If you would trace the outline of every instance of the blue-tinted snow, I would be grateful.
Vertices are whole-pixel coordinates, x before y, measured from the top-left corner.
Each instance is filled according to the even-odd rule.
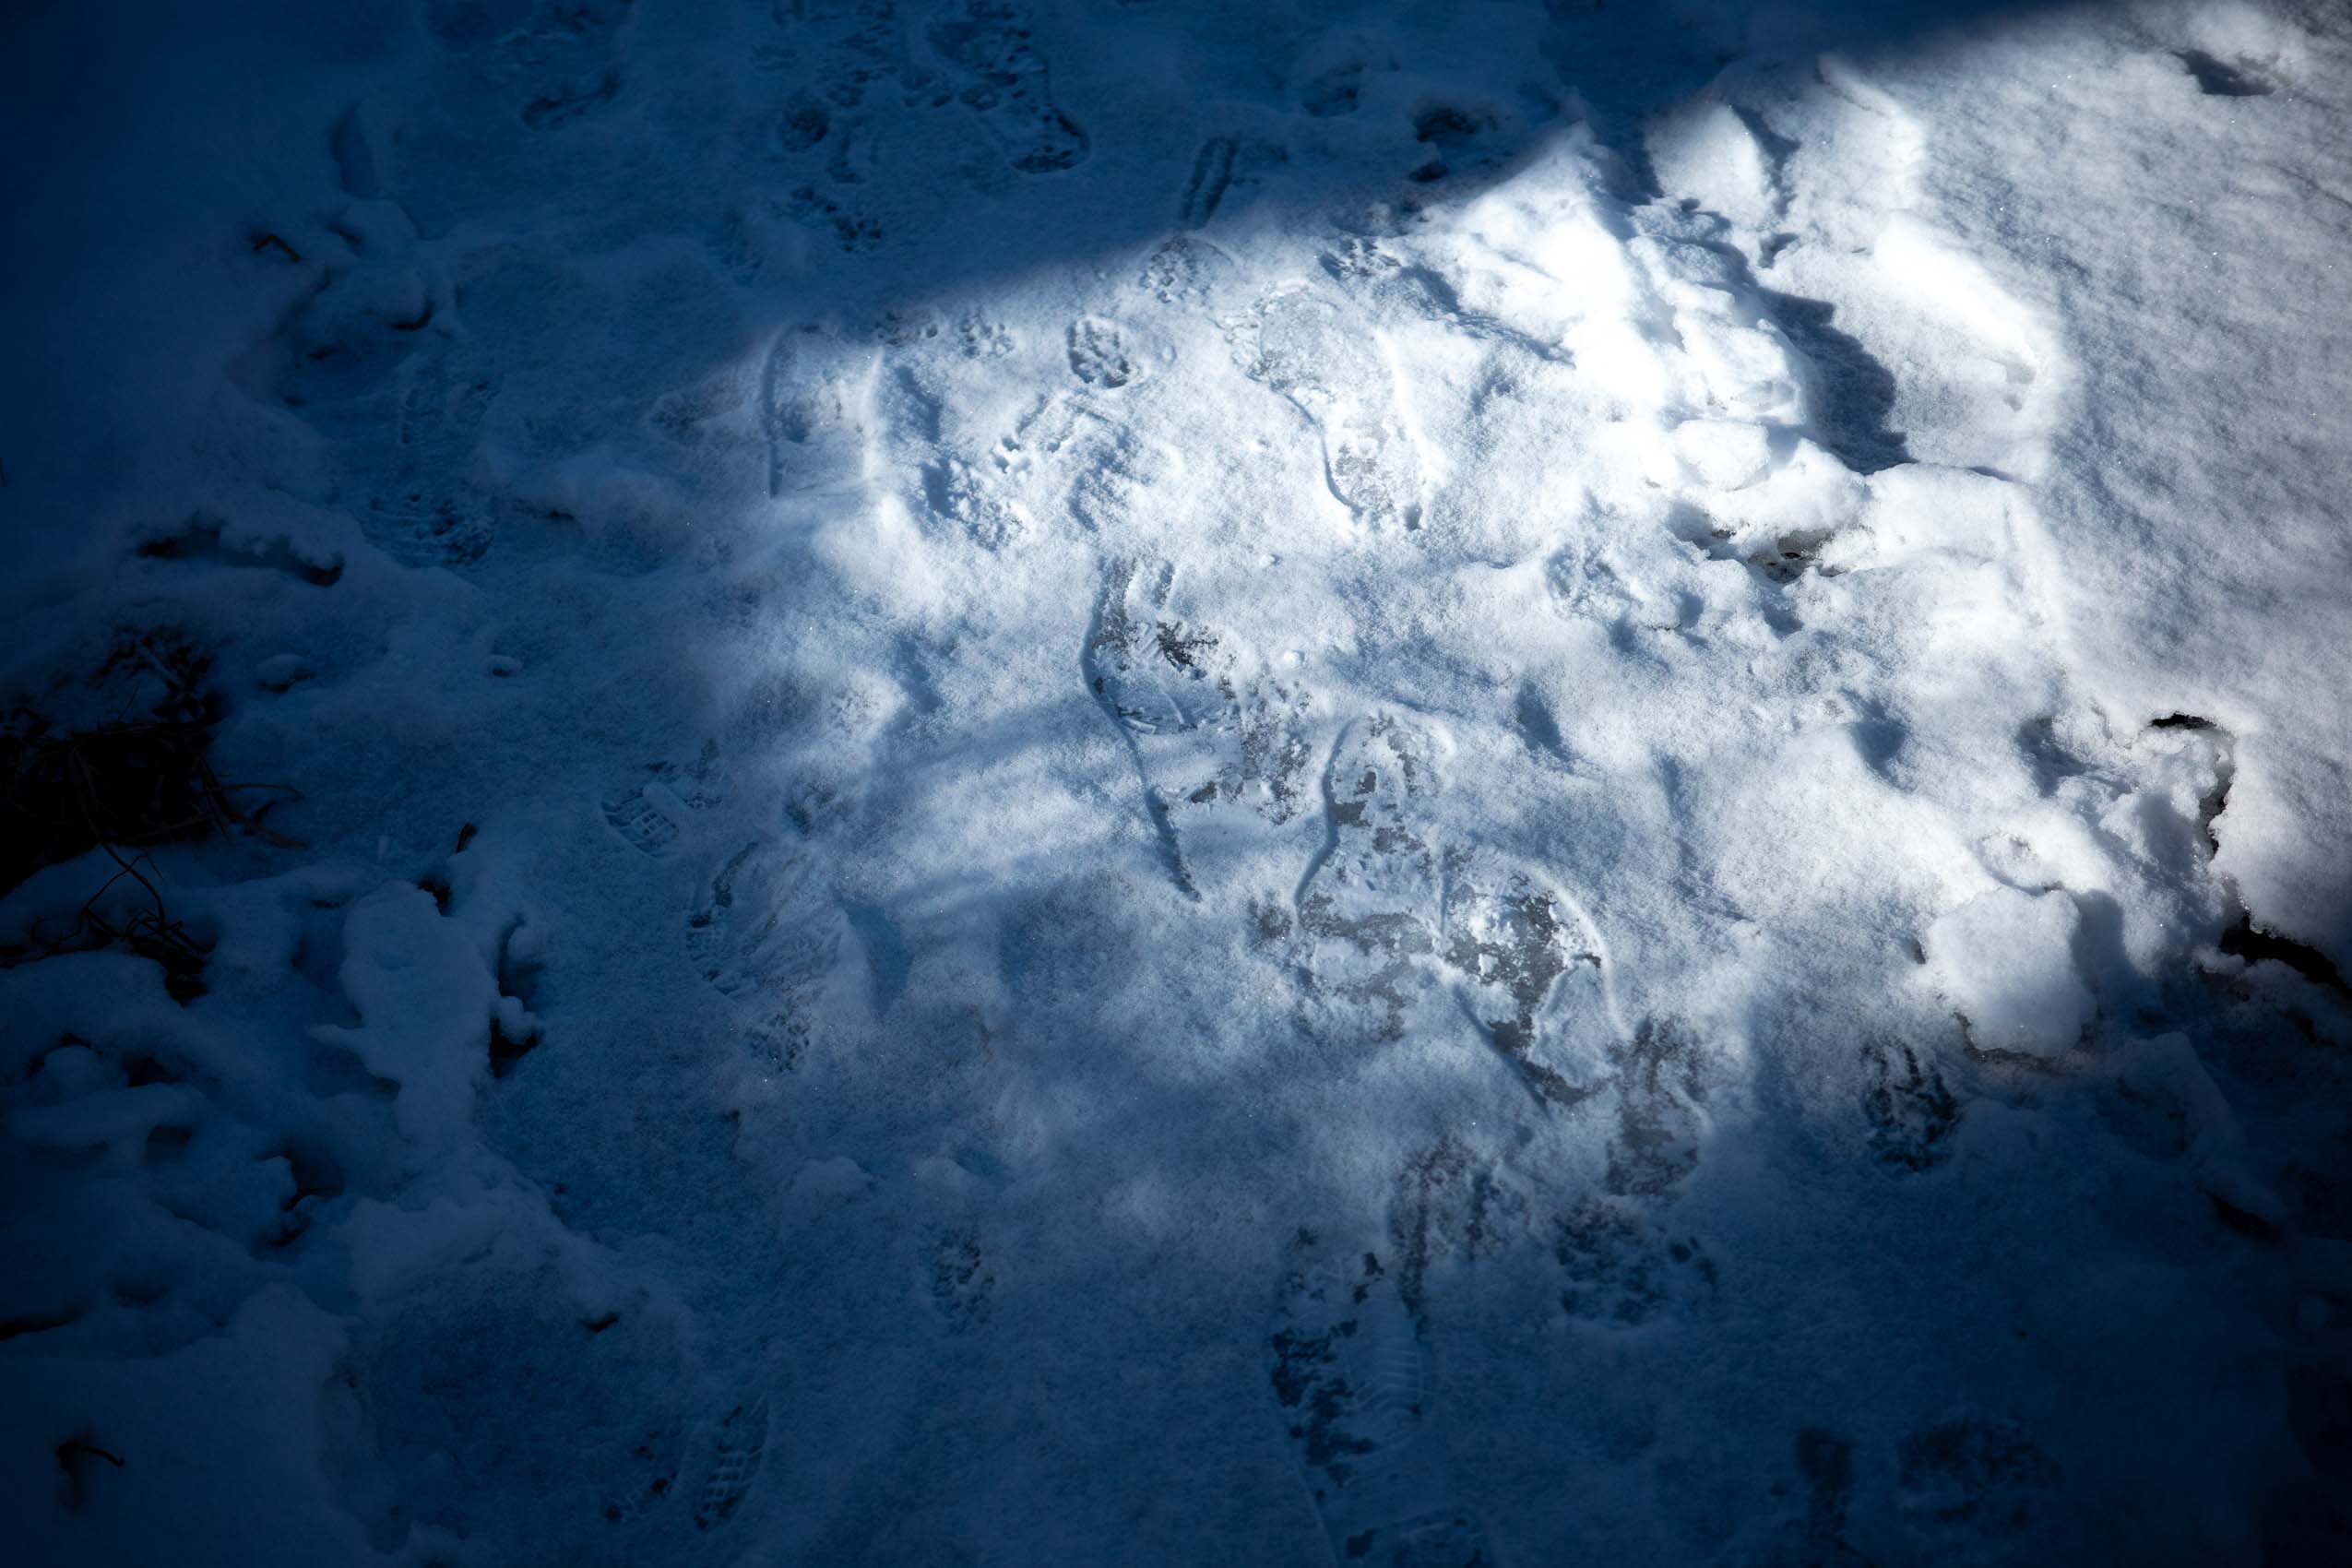
[[[196,670],[220,714],[210,763],[270,828],[49,864],[0,899],[0,1499],[17,1561],[240,1563],[2261,1562],[2343,1553],[2352,1217],[2342,1062],[2352,1039],[2352,642],[2346,642],[2352,28],[2322,4],[1633,5],[428,0],[412,6],[19,8],[6,23],[0,520],[7,529],[6,699],[66,731],[142,714],[160,669]],[[196,982],[113,942],[154,897],[202,958]]]

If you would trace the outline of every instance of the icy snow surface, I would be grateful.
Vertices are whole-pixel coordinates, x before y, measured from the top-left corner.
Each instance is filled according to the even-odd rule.
[[[2352,1018],[2352,15],[2322,0],[2081,5],[966,0],[424,0],[412,5],[17,6],[2,24],[0,413],[10,734],[57,736],[197,703],[233,818],[157,845],[52,857],[0,899],[0,1553],[23,1563],[1958,1563],[2317,1562],[2352,1551],[2352,1167],[2345,1071]]]

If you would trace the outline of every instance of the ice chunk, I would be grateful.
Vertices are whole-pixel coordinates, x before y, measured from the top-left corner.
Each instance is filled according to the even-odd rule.
[[[1736,490],[1753,482],[1764,474],[1771,460],[1766,432],[1761,426],[1742,422],[1696,418],[1683,422],[1672,433],[1675,449],[1686,469],[1699,482],[1713,489]]]
[[[431,1146],[459,1137],[471,1106],[474,1085],[487,1068],[488,1029],[499,999],[495,980],[470,932],[441,915],[430,892],[397,882],[381,887],[354,905],[345,928],[346,954],[339,975],[342,988],[362,1021],[361,1027],[318,1026],[315,1038],[354,1051],[373,1075],[401,1086],[396,1111],[403,1132]]]
[[[1702,101],[1660,119],[1647,129],[1646,150],[1663,185],[1684,193],[1735,221],[1754,229],[1768,226],[1781,215],[1773,187],[1774,176],[1764,149],[1740,113],[1722,101]]]
[[[1935,984],[1967,1024],[1977,1047],[2050,1057],[2075,1044],[2094,1012],[2094,1000],[2081,980],[2071,948],[2079,921],[2073,898],[2061,889],[2036,896],[2005,886],[1983,895],[1934,921],[1922,943]]]

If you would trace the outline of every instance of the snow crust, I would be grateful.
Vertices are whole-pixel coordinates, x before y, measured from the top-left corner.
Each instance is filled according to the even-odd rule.
[[[2322,4],[1013,4],[989,0],[426,0],[415,5],[23,9],[0,26],[8,252],[0,400],[8,706],[77,733],[146,714],[162,669],[200,669],[218,778],[275,798],[264,831],[227,831],[39,866],[0,900],[0,1505],[26,1562],[2320,1562],[2352,1542],[2338,1415],[2352,1385],[2351,966],[2352,24]],[[117,940],[152,909],[202,957],[194,979]]]

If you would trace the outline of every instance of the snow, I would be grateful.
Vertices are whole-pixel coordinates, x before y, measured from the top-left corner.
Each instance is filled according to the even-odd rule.
[[[2352,641],[2346,641],[2352,25],[2307,1],[1668,5],[425,0],[11,14],[0,113],[12,246],[0,330],[6,698],[16,753],[193,713],[230,814],[152,844],[39,822],[0,920],[0,1495],[32,1562],[504,1563],[1468,1561],[2259,1562],[2340,1556],[2352,1209],[2341,1064],[2352,1027]]]
[[[2081,922],[2074,900],[2061,889],[2032,897],[2013,887],[1996,887],[1937,920],[1921,939],[1931,976],[1969,1031],[1970,1042],[1981,1051],[2014,1051],[2038,1056],[2056,1055],[2071,1050],[2096,1012],[2096,999],[2081,981],[2072,955]]]

